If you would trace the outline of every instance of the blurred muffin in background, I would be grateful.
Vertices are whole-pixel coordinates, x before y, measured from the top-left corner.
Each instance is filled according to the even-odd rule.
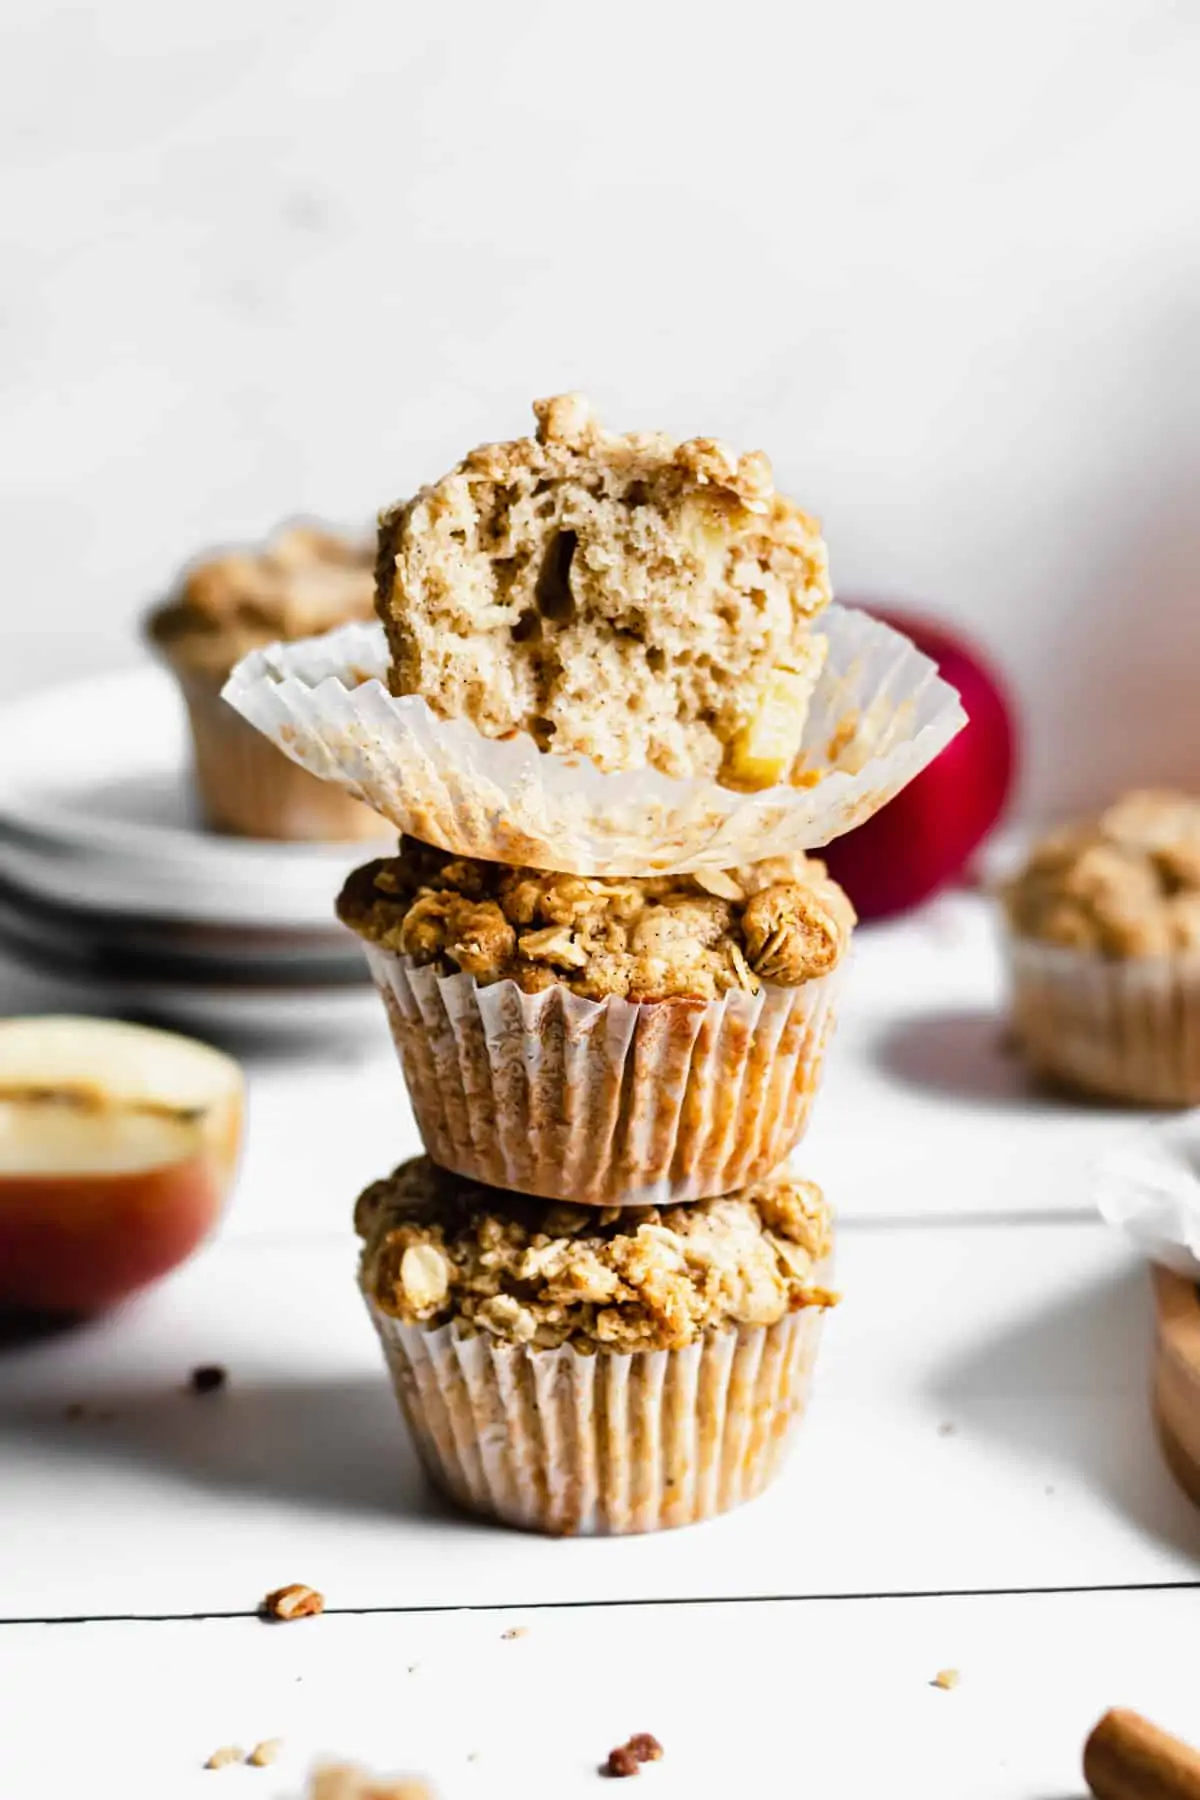
[[[1188,1106],[1200,1103],[1200,798],[1167,791],[1136,791],[1123,796],[1097,818],[1057,832],[1037,842],[1025,866],[1003,891],[1015,1028],[1024,1053],[1038,1072],[1087,1093],[1145,1105]]]
[[[378,838],[386,833],[380,818],[333,783],[321,781],[293,763],[221,699],[221,690],[235,662],[250,651],[274,642],[318,635],[352,621],[370,619],[374,613],[373,544],[354,541],[312,523],[298,522],[282,527],[264,546],[220,553],[193,564],[172,596],[149,616],[145,629],[150,644],[175,672],[186,702],[193,739],[196,781],[206,822],[214,830],[242,836],[280,840],[344,840]]]

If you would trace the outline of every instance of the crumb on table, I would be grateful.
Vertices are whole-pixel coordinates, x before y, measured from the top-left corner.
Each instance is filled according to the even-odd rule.
[[[662,1759],[663,1749],[659,1742],[651,1733],[635,1733],[623,1744],[611,1750],[601,1772],[610,1777],[621,1778],[637,1775],[643,1763]]]
[[[525,1626],[513,1626],[504,1630],[501,1635],[503,1640],[513,1640],[525,1637],[529,1634],[529,1627]]]
[[[264,1767],[271,1765],[278,1759],[282,1749],[282,1738],[270,1738],[255,1745],[246,1760],[251,1766]]]
[[[244,1752],[239,1746],[226,1745],[217,1749],[209,1756],[204,1765],[206,1769],[218,1769],[244,1762]]]
[[[324,1596],[317,1590],[303,1583],[292,1583],[268,1593],[260,1604],[260,1617],[286,1622],[305,1617],[318,1616],[324,1609],[325,1603]]]
[[[961,1680],[960,1670],[953,1668],[945,1668],[938,1671],[931,1684],[933,1686],[943,1690],[950,1690],[958,1686]]]
[[[227,1370],[219,1364],[206,1364],[194,1367],[190,1373],[189,1382],[189,1390],[196,1394],[206,1394],[220,1390],[226,1385],[228,1378]]]

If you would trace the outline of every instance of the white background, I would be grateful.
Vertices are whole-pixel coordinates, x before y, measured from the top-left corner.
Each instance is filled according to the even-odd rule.
[[[524,429],[531,395],[586,386],[614,424],[712,432],[772,452],[783,483],[825,518],[840,590],[910,595],[975,629],[1015,681],[1031,727],[1025,797],[1038,812],[1088,799],[1133,776],[1200,780],[1200,737],[1190,728],[1200,664],[1197,232],[1194,178],[1200,13],[1172,0],[1016,0],[986,8],[949,0],[584,5],[216,0],[199,8],[110,0],[101,8],[9,0],[0,41],[0,204],[4,262],[0,311],[0,693],[132,656],[135,617],[187,553],[307,508],[352,522],[446,466],[471,442]]]

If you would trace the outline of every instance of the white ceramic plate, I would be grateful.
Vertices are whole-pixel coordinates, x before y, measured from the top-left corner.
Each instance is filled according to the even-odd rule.
[[[143,973],[128,965],[115,973],[104,955],[85,942],[70,950],[40,933],[35,922],[9,907],[0,906],[0,954],[18,963],[48,984],[45,1011],[58,1008],[113,1011],[123,1016],[143,1016],[223,1039],[253,1036],[302,1039],[327,1034],[351,1034],[356,1041],[370,1041],[384,1032],[385,1014],[370,982],[357,980],[306,982],[301,978],[248,981],[239,969],[214,969],[206,974],[183,970],[177,974],[163,960]]]
[[[244,840],[207,833],[200,825],[191,794],[186,727],[177,691],[169,674],[148,664],[144,669],[71,682],[0,708],[0,872],[29,893],[67,900],[73,905],[197,923],[316,929],[331,926],[333,901],[345,874],[357,864],[395,847],[395,834],[386,830],[379,844],[307,845]]]

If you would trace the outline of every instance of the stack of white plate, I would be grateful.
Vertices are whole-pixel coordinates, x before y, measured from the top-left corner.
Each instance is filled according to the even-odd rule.
[[[381,825],[381,844],[308,845],[250,841],[208,833],[200,823],[188,775],[189,747],[178,692],[167,673],[151,667],[67,684],[0,708],[0,951],[77,992],[81,1003],[113,1004],[210,1030],[320,1029],[382,1018],[357,942],[336,921],[332,907],[341,882],[352,866],[395,847],[395,834]]]

